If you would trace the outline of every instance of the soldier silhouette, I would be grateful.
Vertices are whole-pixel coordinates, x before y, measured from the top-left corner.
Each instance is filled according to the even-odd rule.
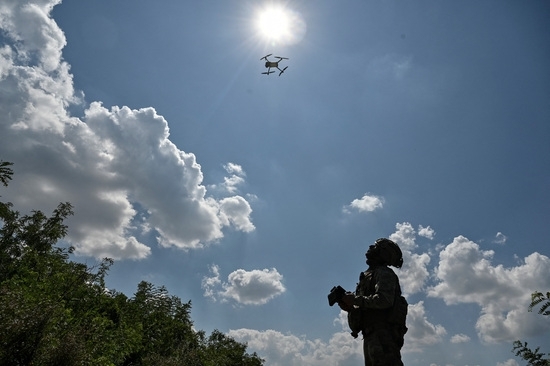
[[[354,337],[361,331],[363,335],[363,347],[365,362],[365,366],[403,366],[400,352],[404,342],[404,336],[407,330],[405,323],[408,304],[402,295],[398,277],[389,266],[401,268],[403,262],[402,253],[397,243],[385,238],[380,238],[370,245],[366,254],[368,269],[360,274],[360,278],[355,293],[347,292],[338,303],[340,308],[348,312],[348,322]]]

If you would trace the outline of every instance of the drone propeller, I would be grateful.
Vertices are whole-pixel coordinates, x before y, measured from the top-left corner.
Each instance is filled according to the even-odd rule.
[[[262,72],[262,74],[270,75],[268,74],[273,73],[276,71],[270,71],[266,72]]]
[[[265,56],[260,59],[260,60],[264,59],[267,60],[267,57],[271,56],[273,54],[269,54]]]
[[[281,76],[281,75],[288,67],[288,66],[284,68],[280,71],[279,76]]]
[[[283,59],[287,59],[288,61],[288,58],[287,57],[273,56],[281,60]]]

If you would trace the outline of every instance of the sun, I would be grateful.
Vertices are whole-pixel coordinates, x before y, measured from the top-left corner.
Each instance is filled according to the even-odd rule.
[[[300,14],[290,9],[278,4],[270,4],[257,11],[255,26],[260,38],[273,44],[291,44],[299,42],[303,37],[305,33],[305,23]]]
[[[289,15],[282,7],[276,6],[271,6],[261,11],[257,20],[257,25],[262,37],[268,39],[279,41],[285,37],[288,37],[290,30],[290,23]]]

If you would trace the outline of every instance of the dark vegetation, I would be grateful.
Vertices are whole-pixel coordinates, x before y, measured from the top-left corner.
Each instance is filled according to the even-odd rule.
[[[93,266],[71,261],[70,256],[74,248],[56,245],[68,233],[64,220],[73,213],[71,203],[60,203],[50,218],[37,210],[28,215],[21,215],[8,203],[0,202],[0,365],[123,365],[254,366],[264,364],[256,354],[247,354],[246,346],[216,330],[210,336],[194,329],[190,314],[191,302],[182,302],[178,297],[170,295],[166,289],[144,281],[138,284],[134,296],[130,298],[119,292],[106,289],[104,280],[113,261],[107,258]],[[0,161],[0,184],[7,186],[13,174],[10,163]]]
[[[514,341],[513,351],[515,355],[521,357],[523,360],[528,361],[528,366],[550,366],[550,358],[542,358],[546,355],[540,352],[540,347],[535,348],[534,350],[528,347],[528,342]],[[545,296],[542,292],[535,291],[531,296],[532,300],[527,311],[532,311],[535,306],[542,305],[537,313],[546,316],[550,316],[550,292],[547,292]]]

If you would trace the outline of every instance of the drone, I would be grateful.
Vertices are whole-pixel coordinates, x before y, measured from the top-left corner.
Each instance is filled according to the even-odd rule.
[[[262,74],[270,75],[268,74],[273,73],[277,72],[275,71],[271,71],[271,68],[276,68],[280,71],[279,76],[288,68],[288,66],[283,68],[283,69],[279,68],[279,62],[284,59],[287,60],[289,59],[285,57],[273,56],[279,60],[277,61],[269,61],[267,58],[273,54],[269,54],[259,59],[262,60],[266,59],[265,66],[268,70],[266,72],[262,72]]]

